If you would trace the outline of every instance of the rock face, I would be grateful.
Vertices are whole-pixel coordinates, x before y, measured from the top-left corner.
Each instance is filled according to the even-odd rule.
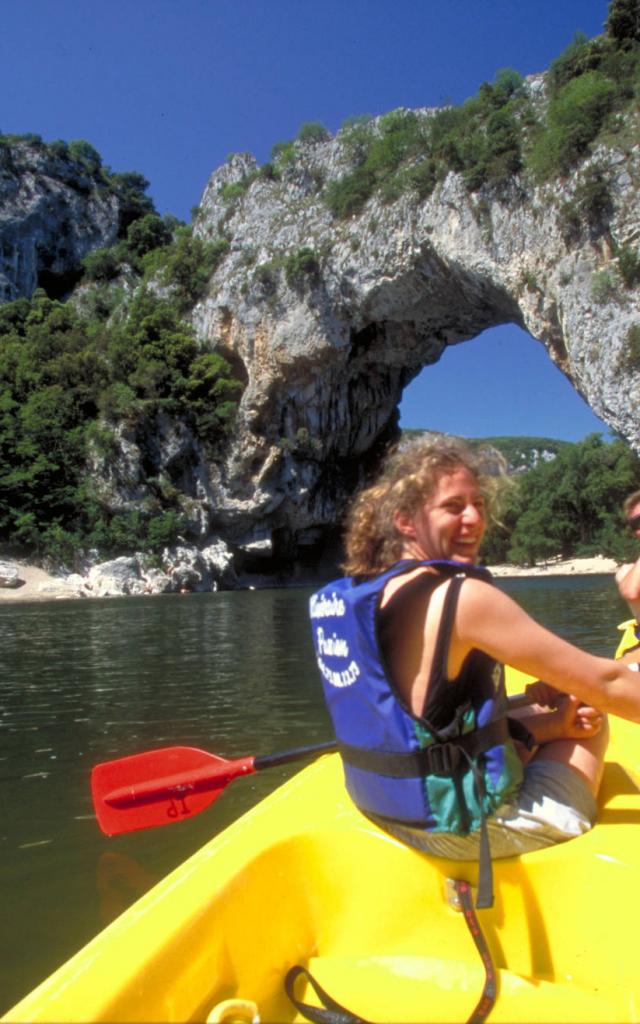
[[[42,286],[52,298],[67,295],[78,280],[81,260],[93,249],[110,245],[115,241],[118,225],[118,199],[106,189],[100,178],[78,163],[48,147],[26,140],[0,145],[0,303],[31,295],[37,287]]]
[[[205,239],[224,232],[231,241],[230,252],[211,282],[210,296],[195,309],[194,321],[203,344],[234,353],[245,365],[248,383],[243,396],[234,444],[217,482],[213,518],[235,541],[257,539],[278,563],[292,549],[300,555],[331,535],[346,499],[380,449],[396,432],[397,408],[404,386],[425,366],[438,360],[446,347],[471,339],[486,328],[509,322],[520,326],[545,345],[550,357],[599,416],[640,452],[640,381],[638,292],[621,281],[615,257],[622,246],[637,252],[640,246],[640,145],[600,150],[563,182],[540,186],[517,177],[499,197],[488,192],[469,193],[458,175],[450,173],[423,203],[409,193],[388,204],[373,196],[359,214],[343,221],[333,217],[318,189],[350,168],[340,133],[334,140],[313,144],[295,143],[295,155],[276,182],[256,174],[252,157],[240,155],[212,175],[203,197],[196,229]],[[607,226],[568,232],[566,212],[590,169],[603,176],[612,200]],[[229,203],[230,185],[251,183]]]
[[[7,588],[11,589],[16,588],[20,585],[20,579],[19,572],[16,566],[10,563],[4,561],[0,561],[0,588]]]
[[[101,597],[199,591],[211,592],[217,590],[219,580],[230,587],[236,580],[230,564],[231,556],[223,542],[217,542],[201,550],[191,546],[180,546],[165,549],[161,556],[162,568],[148,564],[148,560],[139,555],[124,556],[92,566],[85,577],[74,576],[72,581],[80,596]]]
[[[232,553],[222,539],[211,539],[209,544],[203,548],[185,544],[165,548],[157,559],[141,554],[119,557],[106,562],[84,564],[82,573],[64,573],[50,576],[41,569],[0,560],[0,590],[26,587],[26,600],[36,597],[59,598],[92,598],[151,595],[170,593],[207,592],[232,588],[237,584]]]

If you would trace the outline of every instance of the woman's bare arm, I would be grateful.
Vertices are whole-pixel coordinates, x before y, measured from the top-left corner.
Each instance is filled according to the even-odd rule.
[[[622,662],[592,655],[574,646],[540,625],[499,589],[480,580],[466,579],[461,589],[450,653],[449,672],[451,678],[455,677],[468,651],[474,647],[480,648],[497,660],[547,682],[561,692],[569,693],[602,712],[609,713],[640,723],[640,680],[637,673],[631,670]]]

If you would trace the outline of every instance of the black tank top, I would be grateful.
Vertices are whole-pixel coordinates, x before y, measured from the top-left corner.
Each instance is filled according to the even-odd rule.
[[[465,577],[457,576],[450,581],[436,638],[436,644],[424,706],[420,717],[438,730],[445,729],[455,716],[456,709],[471,700],[473,693],[478,699],[479,689],[483,696],[491,696],[495,691],[497,679],[495,674],[503,669],[494,659],[479,649],[472,649],[468,654],[457,677],[451,681],[447,677],[448,654],[460,587]],[[425,572],[411,580],[396,592],[384,609],[378,609],[377,618],[378,641],[389,679],[398,698],[408,711],[406,703],[401,697],[390,669],[392,645],[397,642],[397,624],[404,618],[411,603],[422,598],[425,602],[425,616],[432,593],[443,581],[443,575]]]

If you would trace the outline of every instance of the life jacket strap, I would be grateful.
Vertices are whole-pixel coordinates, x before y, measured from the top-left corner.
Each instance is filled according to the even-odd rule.
[[[509,736],[509,726],[506,718],[501,718],[470,732],[443,742],[436,741],[424,748],[408,753],[378,751],[351,745],[338,740],[337,747],[345,762],[358,769],[393,778],[405,778],[424,777],[428,775],[451,776],[456,772],[462,762],[468,762],[492,747],[505,743]]]
[[[508,722],[509,734],[512,739],[523,743],[528,751],[532,751],[537,745],[534,737],[522,720],[516,718],[508,717]]]

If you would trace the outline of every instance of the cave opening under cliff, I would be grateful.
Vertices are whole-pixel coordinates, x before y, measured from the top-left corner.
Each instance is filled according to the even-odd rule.
[[[63,272],[55,272],[45,267],[39,269],[37,280],[37,287],[43,289],[50,300],[63,300],[69,296],[82,278],[83,274],[82,268],[77,268]]]

